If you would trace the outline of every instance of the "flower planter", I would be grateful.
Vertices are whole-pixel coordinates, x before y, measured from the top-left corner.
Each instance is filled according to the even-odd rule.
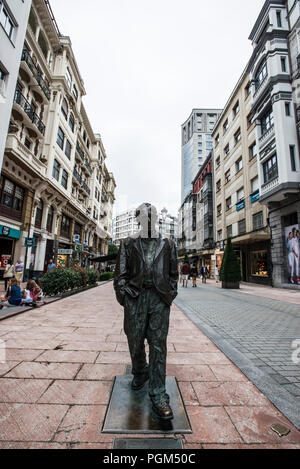
[[[222,288],[225,289],[239,289],[240,287],[240,282],[229,282],[223,281],[222,284]]]

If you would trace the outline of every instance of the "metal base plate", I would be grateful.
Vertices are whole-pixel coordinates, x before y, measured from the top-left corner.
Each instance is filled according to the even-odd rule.
[[[183,449],[182,441],[180,439],[166,438],[148,438],[150,439],[144,438],[132,438],[130,439],[115,439],[113,449],[137,449],[154,450],[161,449],[166,450],[179,449]]]
[[[116,377],[112,391],[109,405],[102,429],[102,433],[151,434],[180,433],[192,433],[188,417],[186,413],[181,395],[175,377],[166,377],[166,390],[170,397],[170,403],[174,415],[174,419],[169,421],[163,421],[158,418],[152,409],[151,401],[148,394],[148,382],[140,391],[133,391],[131,388],[132,374]]]

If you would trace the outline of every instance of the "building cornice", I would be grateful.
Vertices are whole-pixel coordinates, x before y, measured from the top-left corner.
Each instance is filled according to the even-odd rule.
[[[271,6],[271,5],[278,6],[285,7],[285,1],[283,0],[266,0],[262,8],[249,36],[249,40],[254,41],[256,33],[257,33],[267,13]]]

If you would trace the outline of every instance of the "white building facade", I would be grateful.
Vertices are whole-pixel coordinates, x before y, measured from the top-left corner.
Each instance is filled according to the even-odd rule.
[[[290,282],[292,284],[300,283],[299,259],[295,253],[299,253],[300,203],[300,174],[299,143],[296,124],[296,108],[293,104],[292,73],[289,51],[289,40],[295,33],[291,31],[287,13],[287,6],[292,3],[281,0],[267,0],[263,7],[251,33],[250,38],[253,44],[253,53],[250,60],[249,69],[251,80],[252,107],[251,111],[256,125],[256,140],[258,144],[257,158],[260,196],[259,202],[268,206],[268,216],[272,239],[272,278],[274,287]],[[299,2],[293,2],[293,13],[289,12],[295,26],[299,20]],[[292,60],[294,68],[300,64]]]
[[[128,210],[123,212],[116,216],[113,220],[113,242],[118,245],[120,244],[121,240],[131,236],[137,233],[140,229],[139,225],[135,217],[136,208],[132,208]],[[157,229],[162,238],[170,238],[176,242],[177,238],[178,226],[178,219],[170,214],[169,214],[167,208],[163,208],[158,214],[158,220]]]
[[[83,266],[89,265],[88,258],[92,255],[107,254],[108,243],[112,236],[112,208],[114,201],[115,180],[106,165],[106,154],[100,135],[94,133],[85,110],[82,98],[86,94],[83,81],[72,48],[70,38],[60,34],[49,3],[42,0],[33,0],[24,43],[6,145],[0,183],[0,272],[4,270],[6,258],[11,255],[14,262],[20,258],[24,260],[28,277],[43,275],[51,258],[58,264],[68,266],[76,260]]]
[[[0,3],[0,95],[0,172],[1,170],[5,144],[13,102],[18,74],[26,29],[30,10],[31,0],[21,0],[17,2],[13,0],[1,0]]]

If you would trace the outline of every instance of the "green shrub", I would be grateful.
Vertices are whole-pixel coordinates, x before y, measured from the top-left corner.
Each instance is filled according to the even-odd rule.
[[[99,280],[102,281],[106,281],[111,280],[114,276],[114,272],[105,272],[101,274],[100,273]]]
[[[98,274],[96,270],[92,269],[87,269],[86,272],[87,276],[87,280],[86,281],[87,285],[91,285],[96,284],[96,283],[98,279]]]
[[[242,278],[240,264],[234,250],[231,242],[231,238],[228,238],[224,254],[221,268],[220,273],[220,280],[224,282],[240,282]]]
[[[46,273],[40,280],[42,288],[44,293],[49,296],[56,295],[66,292],[70,290],[75,290],[82,287],[89,285],[95,284],[97,280],[97,271],[90,269],[86,270],[82,268],[76,266],[75,268],[58,268]]]

